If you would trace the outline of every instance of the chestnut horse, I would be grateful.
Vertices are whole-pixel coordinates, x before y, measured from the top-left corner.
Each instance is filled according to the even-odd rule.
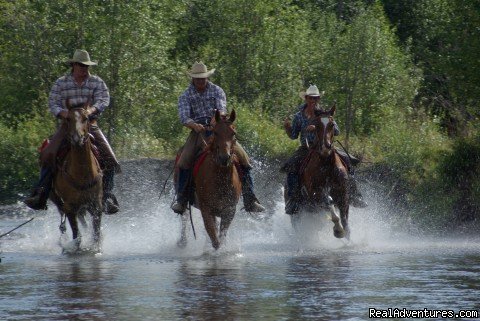
[[[335,104],[330,110],[318,115],[314,119],[312,123],[315,127],[315,132],[316,136],[313,144],[310,148],[310,153],[300,180],[303,190],[305,203],[316,211],[320,208],[323,208],[330,212],[330,217],[334,225],[334,236],[338,238],[349,237],[350,233],[348,223],[349,207],[348,196],[348,170],[333,146],[334,134],[334,122],[333,117],[335,113]],[[299,219],[298,215],[292,215],[292,223],[296,224],[295,220]],[[338,208],[340,212],[340,219],[338,216]]]
[[[77,221],[77,217],[84,223],[85,210],[91,214],[93,225],[93,233],[94,251],[100,251],[101,234],[100,230],[101,224],[101,216],[103,208],[102,199],[103,194],[102,179],[102,172],[99,163],[92,150],[91,137],[89,133],[89,115],[94,111],[88,103],[80,107],[73,108],[67,99],[68,116],[62,125],[66,127],[66,142],[68,142],[68,151],[63,162],[60,163],[54,177],[52,192],[50,198],[56,205],[62,217],[62,223],[60,227],[63,234],[66,230],[64,224],[65,216],[67,217],[71,228],[74,242],[75,250],[80,249],[81,237]]]
[[[241,182],[239,174],[235,165],[236,159],[234,152],[234,148],[236,140],[236,132],[233,123],[237,117],[234,109],[228,117],[223,115],[217,110],[215,114],[215,123],[212,128],[212,136],[205,149],[205,158],[198,168],[198,171],[194,177],[196,206],[201,212],[205,228],[210,239],[214,249],[218,249],[224,241],[226,236],[227,231],[235,215],[237,203],[241,194]],[[186,240],[186,229],[187,219],[185,213],[182,216],[182,234],[179,243],[184,247]],[[220,227],[219,232],[217,225],[217,217],[220,217]]]

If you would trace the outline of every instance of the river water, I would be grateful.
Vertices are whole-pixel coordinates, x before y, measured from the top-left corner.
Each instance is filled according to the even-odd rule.
[[[364,190],[370,205],[366,210],[352,209],[350,216],[352,239],[349,243],[333,238],[330,222],[325,220],[324,226],[309,244],[302,243],[292,229],[288,216],[283,213],[282,190],[278,180],[262,177],[257,182],[258,194],[270,210],[260,217],[250,215],[239,209],[228,234],[226,246],[217,252],[212,250],[204,231],[198,211],[193,211],[193,220],[197,236],[195,240],[189,228],[189,243],[185,249],[176,248],[180,225],[179,219],[169,208],[171,191],[159,198],[158,193],[168,173],[167,165],[153,161],[146,165],[131,164],[117,182],[117,191],[122,201],[122,212],[113,216],[105,216],[102,223],[103,249],[101,254],[63,255],[62,248],[68,245],[70,235],[60,237],[58,213],[51,207],[48,211],[34,212],[27,209],[20,203],[0,208],[0,235],[34,216],[33,221],[0,239],[0,320],[366,320],[374,313],[390,313],[391,317],[417,310],[428,314],[441,309],[474,317],[479,310],[480,238],[473,236],[453,237],[429,236],[407,220],[398,218],[380,196],[371,191]],[[89,243],[89,226],[83,232],[85,244]]]

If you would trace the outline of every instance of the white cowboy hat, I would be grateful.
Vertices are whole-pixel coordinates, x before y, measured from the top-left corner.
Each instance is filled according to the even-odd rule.
[[[324,95],[324,91],[320,92],[316,85],[310,85],[306,91],[303,91],[299,93],[300,97],[304,100],[306,96],[318,97],[322,97]]]
[[[97,63],[90,60],[90,58],[89,53],[85,50],[77,49],[74,54],[72,59],[68,60],[67,63],[70,64],[75,63],[79,63],[90,66],[95,65],[97,65]]]
[[[189,76],[193,78],[207,78],[212,75],[215,71],[215,69],[208,70],[206,66],[203,62],[195,62],[192,66],[191,70],[188,73]]]

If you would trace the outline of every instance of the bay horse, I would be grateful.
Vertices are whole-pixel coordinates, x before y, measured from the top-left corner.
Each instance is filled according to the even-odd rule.
[[[53,188],[50,197],[57,207],[62,217],[62,223],[60,227],[62,234],[66,231],[65,224],[65,215],[71,227],[75,250],[80,250],[81,237],[78,225],[77,218],[85,223],[84,216],[88,210],[92,218],[94,251],[100,251],[101,233],[101,217],[103,209],[102,197],[103,197],[102,171],[92,149],[91,135],[89,133],[89,115],[95,110],[87,103],[79,107],[72,107],[67,99],[68,116],[63,121],[66,129],[65,140],[68,147],[64,160],[58,164],[53,183]]]
[[[195,201],[196,207],[200,210],[206,231],[211,241],[212,246],[216,251],[223,244],[228,229],[235,216],[236,207],[240,197],[242,188],[239,173],[235,164],[237,161],[234,152],[234,148],[236,141],[236,132],[233,124],[237,115],[233,109],[229,116],[223,115],[217,110],[215,114],[215,123],[211,129],[212,133],[209,142],[205,148],[203,157],[200,155],[201,162],[195,170],[194,178],[195,190]],[[186,238],[186,229],[187,219],[185,213],[182,216],[182,234],[179,243],[180,246],[185,246]],[[220,218],[220,228],[217,227],[217,217]]]
[[[300,178],[304,203],[315,212],[322,208],[327,210],[334,225],[333,229],[335,237],[340,238],[346,237],[348,240],[350,236],[350,230],[348,224],[349,207],[348,182],[349,177],[347,167],[337,153],[333,144],[334,140],[334,117],[336,106],[334,105],[330,110],[320,113],[313,119],[312,123],[315,127],[315,139],[313,144],[310,149],[305,166]],[[292,222],[295,227],[300,219],[299,215],[292,215]],[[337,215],[339,209],[340,217]]]

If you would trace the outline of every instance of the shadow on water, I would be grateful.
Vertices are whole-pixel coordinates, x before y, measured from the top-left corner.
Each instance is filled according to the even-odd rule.
[[[258,196],[269,210],[260,218],[246,213],[239,209],[227,236],[226,246],[217,252],[212,250],[198,210],[192,213],[197,235],[195,240],[190,228],[187,248],[181,250],[176,247],[180,229],[180,219],[169,208],[173,195],[170,181],[165,195],[159,198],[158,194],[171,169],[171,162],[154,160],[125,162],[123,175],[118,176],[116,190],[123,209],[118,215],[104,216],[102,224],[103,250],[101,255],[61,255],[63,241],[58,230],[60,218],[53,206],[46,212],[34,213],[19,204],[1,209],[0,232],[6,231],[33,216],[35,220],[0,240],[0,249],[3,259],[0,265],[0,319],[13,320],[160,320],[236,320],[259,319],[273,320],[308,319],[322,320],[343,319],[367,319],[369,307],[385,308],[390,307],[469,309],[476,307],[479,287],[477,280],[480,270],[480,251],[477,238],[442,238],[426,235],[405,217],[395,215],[377,191],[365,190],[370,206],[366,209],[351,209],[352,243],[347,243],[332,236],[332,223],[327,221],[316,236],[318,243],[303,244],[294,232],[288,215],[284,215],[282,176],[265,164],[257,164],[255,175]],[[70,230],[64,238],[71,239]]]

